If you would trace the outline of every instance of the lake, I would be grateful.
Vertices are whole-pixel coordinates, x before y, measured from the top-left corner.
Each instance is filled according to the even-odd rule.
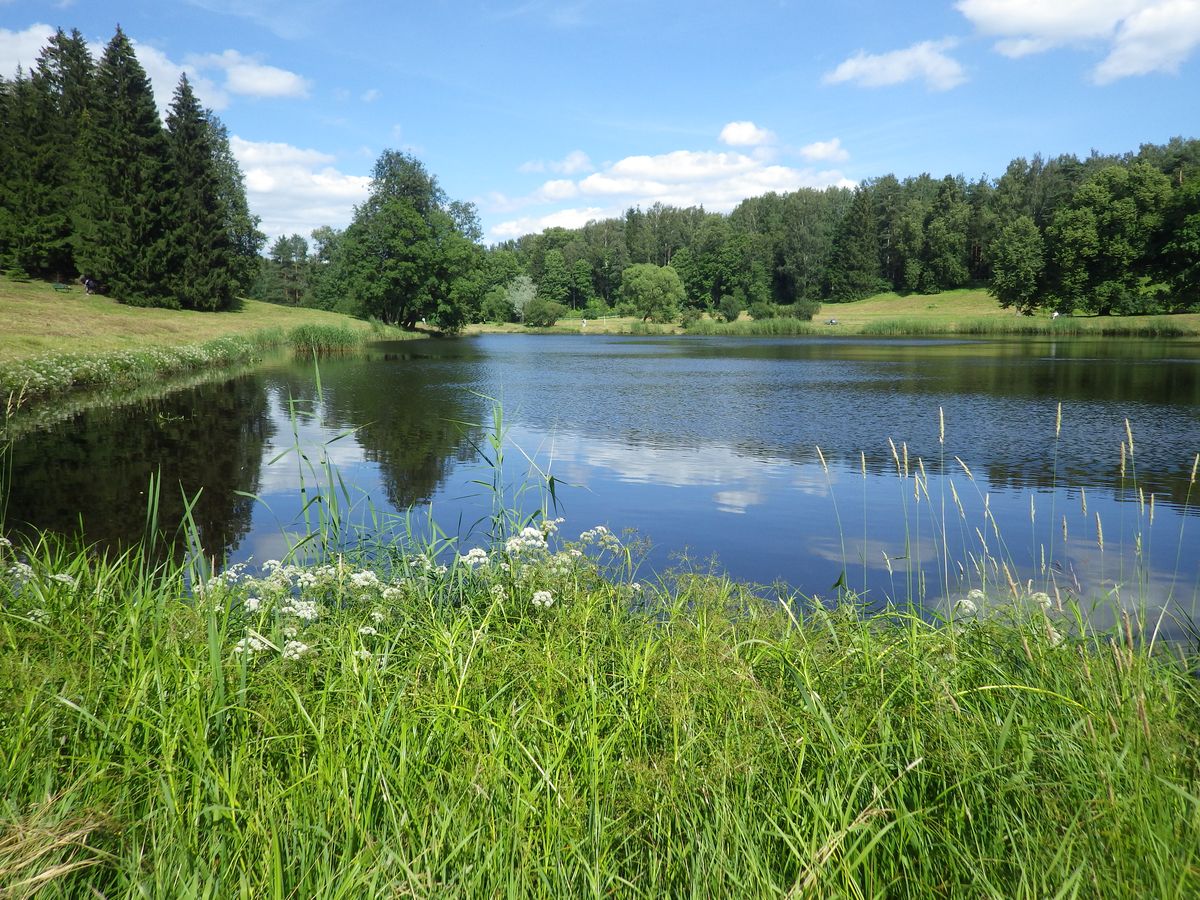
[[[554,476],[563,536],[571,538],[595,524],[634,530],[651,544],[641,571],[646,579],[675,567],[711,568],[737,578],[830,598],[842,582],[875,604],[915,597],[934,608],[982,581],[1007,587],[1010,579],[1066,595],[1102,596],[1193,616],[1200,587],[1200,525],[1193,464],[1200,445],[1200,343],[1141,340],[947,340],[489,335],[472,338],[375,344],[363,358],[325,360],[315,366],[287,359],[148,400],[95,408],[19,436],[13,447],[7,523],[82,534],[103,546],[122,545],[143,534],[149,476],[161,473],[160,521],[170,526],[182,515],[182,492],[198,496],[193,513],[208,553],[234,561],[279,558],[302,521],[301,477],[311,490],[314,473],[292,449],[299,442],[312,466],[327,457],[345,483],[355,518],[414,508],[416,528],[428,514],[465,549],[481,542],[493,498],[480,484],[493,476],[477,450],[492,420],[492,397],[502,405],[507,441],[505,474],[520,503],[534,507],[545,498],[531,465]],[[1127,419],[1134,439],[1121,471]]]

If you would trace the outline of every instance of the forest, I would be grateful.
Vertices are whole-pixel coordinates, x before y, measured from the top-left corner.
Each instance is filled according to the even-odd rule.
[[[485,247],[474,204],[451,200],[420,159],[387,149],[374,164],[370,193],[348,226],[278,237],[269,247],[247,202],[243,179],[221,120],[201,107],[184,75],[163,125],[155,108],[151,84],[120,28],[95,64],[79,32],[57,32],[30,71],[0,84],[0,271],[60,281],[82,279],[125,304],[211,310],[230,309],[241,295],[288,305],[329,309],[410,327],[423,320],[450,331],[472,321],[551,322],[570,308],[595,317],[618,311],[660,321],[707,311],[727,320],[748,309],[755,318],[780,313],[810,317],[819,303],[851,301],[885,291],[931,293],[968,286],[986,286],[1001,304],[1027,314],[1039,308],[1103,315],[1127,315],[1200,310],[1200,141],[1178,137],[1122,154],[1017,158],[999,178],[890,174],[864,181],[856,188],[803,189],[745,199],[728,214],[656,204],[574,229],[555,228]]]

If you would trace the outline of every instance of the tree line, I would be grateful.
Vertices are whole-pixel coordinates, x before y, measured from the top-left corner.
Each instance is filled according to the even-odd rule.
[[[1038,307],[1103,314],[1129,314],[1200,310],[1200,141],[1175,137],[1163,145],[1144,144],[1135,154],[1013,159],[999,179],[885,175],[854,188],[803,189],[746,199],[728,214],[656,204],[574,229],[553,228],[488,247],[460,248],[460,291],[445,293],[442,305],[422,305],[437,320],[451,309],[453,321],[539,321],[568,307],[596,317],[615,310],[660,319],[706,310],[729,319],[745,308],[766,316],[779,309],[810,314],[817,303],[851,301],[884,291],[931,293],[971,286],[986,286],[1002,305],[1028,313]],[[261,299],[354,311],[365,309],[362,291],[351,292],[335,261],[358,241],[379,204],[371,200],[345,232],[324,228],[314,232],[312,245],[299,235],[278,238],[263,261],[254,291]],[[424,173],[418,161],[392,154]]]
[[[126,304],[204,310],[228,309],[252,287],[264,238],[247,205],[242,174],[231,151],[227,131],[215,115],[201,107],[185,75],[180,78],[164,123],[160,120],[150,81],[119,26],[97,64],[80,32],[58,30],[38,56],[34,69],[0,81],[0,267],[7,273],[66,281],[78,279]]]

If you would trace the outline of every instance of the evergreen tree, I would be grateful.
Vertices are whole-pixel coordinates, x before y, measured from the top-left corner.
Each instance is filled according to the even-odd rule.
[[[886,285],[881,276],[880,267],[879,238],[870,192],[861,185],[855,191],[852,202],[835,235],[828,272],[826,296],[836,302],[862,299],[883,289]]]
[[[244,294],[249,292],[258,272],[260,258],[259,254],[266,241],[266,235],[259,230],[260,217],[251,213],[246,197],[244,176],[232,152],[226,127],[212,111],[208,109],[205,113],[217,179],[217,193],[225,212],[226,229],[231,249],[231,270],[236,292]]]
[[[183,308],[197,310],[222,310],[232,307],[236,285],[233,248],[229,238],[227,212],[221,199],[221,182],[215,161],[209,124],[184,74],[176,89],[167,118],[171,187],[167,210],[170,226],[166,243],[167,281],[171,298]]]
[[[105,50],[97,71],[95,111],[88,119],[83,136],[85,162],[92,191],[83,200],[77,266],[83,274],[99,281],[104,288],[121,302],[137,305],[176,306],[167,274],[168,228],[164,207],[167,197],[168,142],[157,113],[149,79],[136,58],[130,41],[119,27]]]
[[[4,150],[0,155],[0,175],[3,181],[0,209],[0,266],[9,271],[28,274],[35,264],[31,250],[33,244],[30,211],[36,207],[39,190],[36,179],[37,106],[35,91],[30,79],[19,69],[14,79],[3,83],[0,95],[0,136]]]
[[[81,156],[80,135],[94,98],[94,65],[85,41],[77,30],[68,35],[60,28],[41,53],[31,80],[38,107],[32,132],[34,185],[36,190],[24,212],[29,227],[28,268],[40,274],[62,279],[76,276],[74,238],[87,175]]]

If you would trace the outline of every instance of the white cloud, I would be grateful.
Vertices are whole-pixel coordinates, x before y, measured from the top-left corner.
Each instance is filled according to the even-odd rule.
[[[362,102],[369,103],[373,103],[382,97],[382,93],[379,89],[372,88],[363,93],[360,98]]]
[[[1175,72],[1200,44],[1200,0],[1004,0],[961,0],[955,6],[980,32],[997,37],[995,50],[1013,58],[1074,44],[1104,44],[1109,52],[1093,71],[1092,76],[1097,83],[1105,84],[1124,77],[1159,71]]]
[[[850,82],[866,87],[877,87],[893,85],[915,80],[924,80],[930,90],[945,91],[953,88],[967,81],[963,66],[944,52],[956,43],[951,40],[921,42],[905,49],[874,55],[861,52],[846,60],[824,76],[823,81],[832,84]]]
[[[820,141],[811,143],[800,148],[799,152],[806,160],[815,161],[840,162],[849,159],[849,153],[841,145],[840,138],[834,138],[828,141]]]
[[[550,227],[578,228],[590,221],[617,215],[620,211],[599,207],[571,208],[556,211],[540,216],[529,216],[500,223],[491,230],[490,237],[494,240],[501,240],[518,237],[527,234],[540,232]]]
[[[269,98],[289,97],[294,98],[307,98],[311,83],[302,76],[284,69],[260,63],[256,58],[244,55],[235,50],[229,49],[220,54],[189,57],[188,63],[197,67],[223,70],[225,77],[224,88],[230,93],[246,96]]]
[[[0,28],[0,76],[11,78],[20,66],[27,74],[33,68],[41,50],[55,33],[55,29],[49,25],[37,23],[22,31],[12,31]]]
[[[648,206],[657,202],[678,207],[702,206],[710,211],[729,211],[744,199],[770,192],[786,192],[805,187],[851,186],[855,183],[836,170],[819,170],[773,164],[760,157],[732,152],[678,150],[660,155],[630,155],[578,181],[556,180],[544,183],[534,194],[523,198],[511,198],[494,193],[483,204],[487,210],[502,213],[577,196],[597,201],[596,205],[560,210],[542,215],[531,215],[502,222],[490,231],[489,238],[501,239],[538,231],[550,226],[579,227],[592,219],[618,216],[632,205]]]
[[[296,147],[285,143],[253,142],[233,136],[229,144],[246,178],[247,198],[251,209],[262,218],[261,228],[271,240],[281,235],[296,233],[306,236],[315,228],[324,225],[343,228],[351,220],[354,206],[367,198],[371,178],[345,174],[334,167],[335,157],[315,150]]]
[[[150,79],[157,107],[164,115],[170,104],[181,75],[186,72],[195,95],[203,106],[216,110],[223,110],[228,104],[228,95],[200,72],[197,65],[186,66],[174,62],[163,52],[152,46],[131,41],[136,57]]]
[[[519,171],[526,173],[534,173],[551,172],[566,175],[572,175],[591,171],[594,167],[588,155],[581,150],[575,150],[559,161],[551,161],[537,160],[526,162],[519,167]]]
[[[1174,0],[1143,9],[1123,21],[1109,56],[1098,65],[1093,74],[1096,83],[1105,84],[1127,76],[1147,74],[1156,71],[1175,72],[1200,43],[1200,3],[1195,0]]]
[[[736,121],[726,124],[720,133],[719,138],[721,142],[731,146],[756,146],[773,142],[776,137],[771,131],[759,128],[752,121]]]

